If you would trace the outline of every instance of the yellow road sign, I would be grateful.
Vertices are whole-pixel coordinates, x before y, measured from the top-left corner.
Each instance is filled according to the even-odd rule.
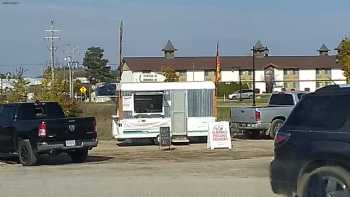
[[[84,94],[85,94],[87,90],[83,85],[80,89],[80,92]]]

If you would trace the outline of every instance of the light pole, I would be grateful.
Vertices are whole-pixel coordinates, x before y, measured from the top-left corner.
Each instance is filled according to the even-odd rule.
[[[253,73],[252,75],[253,79],[253,101],[252,105],[255,106],[256,106],[256,94],[255,90],[256,92],[255,84],[256,80],[255,79],[255,57],[257,52],[261,55],[266,56],[265,52],[268,51],[268,48],[263,46],[261,42],[259,40],[253,47],[252,49],[251,49],[253,53],[252,58],[253,58],[252,61],[253,66],[252,64],[253,69],[252,67]]]
[[[71,65],[72,67],[71,63],[72,65],[72,60],[71,56],[69,56],[64,59],[68,62],[67,63],[69,70],[69,91],[70,89],[69,93],[70,91],[69,95],[70,93],[70,98],[73,99],[73,85],[72,74],[72,70]]]
[[[253,101],[252,105],[255,106],[256,106],[256,102],[255,97],[256,97],[255,92],[255,57],[256,49],[254,45],[252,50],[253,52],[253,56],[252,56],[253,58],[252,63],[253,69],[252,67],[253,71],[252,71],[253,73],[252,75],[253,79],[253,98],[252,103]]]
[[[242,87],[241,74],[241,70],[239,65],[238,67],[239,81],[239,86],[240,96],[239,101],[242,101]]]
[[[237,67],[238,71],[239,79],[238,77],[239,83],[239,101],[242,101],[242,87],[241,74],[241,70],[239,64]],[[234,72],[234,68],[232,68],[232,74]]]

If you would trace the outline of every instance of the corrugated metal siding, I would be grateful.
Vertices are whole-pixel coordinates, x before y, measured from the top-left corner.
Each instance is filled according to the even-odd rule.
[[[187,96],[188,104],[188,117],[208,117],[213,116],[213,108],[212,110],[213,104],[213,90],[208,90],[205,89],[201,90],[188,90]]]

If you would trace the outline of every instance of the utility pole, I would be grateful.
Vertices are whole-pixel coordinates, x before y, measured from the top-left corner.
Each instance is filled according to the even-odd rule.
[[[47,32],[48,36],[44,37],[44,38],[48,40],[49,44],[49,48],[50,56],[50,63],[51,75],[51,79],[54,80],[54,76],[55,58],[55,52],[57,48],[55,46],[55,39],[60,39],[60,38],[57,34],[60,30],[55,29],[54,22],[54,20],[51,20],[50,23],[50,29],[44,31]]]
[[[122,53],[123,35],[123,22],[122,19],[120,23],[119,34],[119,66],[118,70],[119,70],[118,74],[119,82],[119,90],[117,90],[116,108],[118,118],[121,119],[123,118],[122,107],[123,103],[122,102],[121,82],[121,78],[123,69],[122,67],[123,61]]]
[[[253,74],[252,72],[253,76],[253,101],[252,105],[255,106],[256,106],[256,100],[255,96],[256,98],[255,91],[255,55],[256,49],[254,45],[252,50],[253,52],[253,56],[252,56],[253,58],[252,63],[253,61],[252,65],[253,63]]]

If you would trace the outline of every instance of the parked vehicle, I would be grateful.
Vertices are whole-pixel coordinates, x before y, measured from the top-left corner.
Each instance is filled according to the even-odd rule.
[[[251,99],[253,96],[253,90],[246,89],[242,89],[244,90],[234,92],[233,94],[229,94],[228,97],[230,100],[241,99]]]
[[[55,102],[38,102],[34,103],[18,103],[4,104],[0,105],[0,153],[3,155],[17,155],[21,164],[26,165],[36,165],[41,154],[49,154],[53,155],[63,152],[67,152],[71,157],[73,162],[82,162],[86,160],[89,150],[97,146],[97,141],[96,122],[94,117],[80,118],[66,118],[61,107]]]
[[[123,140],[152,139],[157,145],[159,141],[160,127],[169,127],[171,132],[172,142],[177,143],[188,143],[190,138],[206,137],[208,134],[208,130],[210,123],[215,122],[214,111],[214,98],[215,84],[210,81],[205,82],[165,82],[143,83],[122,83],[120,87],[122,95],[121,118],[114,116],[112,124],[112,133],[115,138],[121,141]]]
[[[271,164],[270,170],[271,184],[273,191],[280,194],[286,194],[290,196],[309,197],[333,196],[334,197],[346,197],[350,196],[350,108],[349,104],[350,98],[350,86],[343,86],[333,85],[317,90],[316,92],[305,95],[300,103],[295,108],[285,123],[278,132],[275,138],[274,159]]]
[[[282,126],[284,122],[287,118],[294,107],[305,93],[306,92],[280,92],[272,94],[268,106],[262,107],[235,107],[231,108],[231,114],[230,127],[232,133],[242,133],[249,136],[268,135],[273,138],[277,130]]]

